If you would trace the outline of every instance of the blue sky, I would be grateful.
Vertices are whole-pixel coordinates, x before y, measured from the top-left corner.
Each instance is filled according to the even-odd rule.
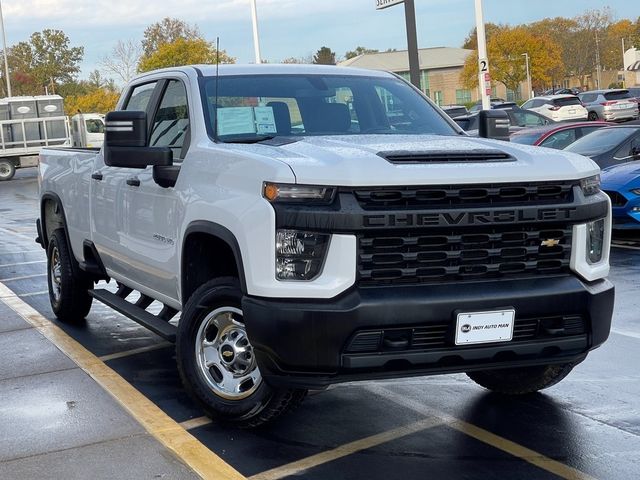
[[[8,45],[27,39],[32,32],[48,28],[64,29],[73,44],[85,46],[84,76],[99,65],[100,59],[107,55],[118,39],[141,39],[146,26],[166,16],[177,17],[198,25],[205,37],[213,41],[219,35],[222,48],[242,63],[252,62],[254,58],[249,0],[182,0],[178,2],[139,0],[100,0],[94,3],[83,0],[2,0]],[[406,38],[403,6],[399,5],[380,11],[375,11],[375,0],[258,0],[262,57],[274,62],[290,57],[308,56],[325,44],[341,55],[359,45],[379,49],[406,49]],[[618,19],[640,17],[640,0],[536,0],[484,0],[485,22],[517,24],[555,16],[571,17],[588,10],[611,6]],[[474,0],[415,0],[419,47],[442,46],[459,46],[474,24]]]

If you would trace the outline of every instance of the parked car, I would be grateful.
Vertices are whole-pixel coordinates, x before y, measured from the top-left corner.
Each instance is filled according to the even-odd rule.
[[[453,119],[459,117],[464,116],[469,114],[469,110],[465,106],[461,105],[447,105],[445,106],[441,106],[442,110],[450,117]]]
[[[640,229],[640,161],[636,161],[625,164],[613,166],[604,170],[601,175],[602,181],[602,188],[609,196],[612,202],[613,224],[613,229]]]
[[[512,142],[558,149],[563,149],[580,138],[602,127],[611,126],[606,122],[577,122],[575,123],[569,123],[553,124],[535,128],[531,128],[519,131],[512,134],[510,140]]]
[[[536,97],[525,102],[520,108],[534,111],[549,118],[554,121],[573,121],[586,120],[588,115],[587,111],[582,105],[578,97],[574,95],[562,94],[564,95],[553,95]]]
[[[609,89],[584,92],[578,96],[588,112],[588,120],[622,121],[636,119],[639,117],[638,103],[633,100],[633,97],[628,89]]]
[[[640,160],[640,125],[626,125],[624,126],[616,126],[601,128],[587,135],[568,146],[565,150],[587,156],[593,160],[602,168],[629,162],[636,160]]]
[[[504,99],[498,98],[491,98],[490,105],[492,109],[498,109],[511,108],[518,107],[517,103],[505,101]],[[470,113],[474,113],[482,110],[482,102],[478,100],[469,110]]]
[[[509,117],[510,123],[510,133],[513,134],[527,128],[543,126],[553,122],[546,117],[535,112],[524,110],[517,108],[505,109]],[[472,136],[478,136],[478,113],[474,113],[467,116],[454,118],[454,121],[464,130]]]
[[[556,95],[568,94],[573,95],[577,95],[581,92],[580,88],[553,88],[543,92],[541,95],[543,96]]]

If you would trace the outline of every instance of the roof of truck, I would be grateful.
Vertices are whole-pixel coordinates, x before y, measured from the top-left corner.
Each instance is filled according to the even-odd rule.
[[[309,74],[362,76],[391,77],[394,75],[387,72],[357,68],[349,67],[341,67],[333,65],[299,64],[220,64],[218,68],[216,65],[195,65],[179,67],[174,67],[147,72],[136,78],[141,78],[148,75],[164,72],[172,72],[181,71],[187,73],[200,72],[205,76],[215,76],[219,67],[219,76],[244,75],[295,74],[304,75]]]

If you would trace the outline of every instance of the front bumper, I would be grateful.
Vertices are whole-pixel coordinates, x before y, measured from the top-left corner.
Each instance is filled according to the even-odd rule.
[[[394,287],[377,287],[353,289],[333,300],[285,300],[245,297],[242,303],[245,323],[263,377],[270,384],[303,388],[318,388],[338,382],[368,379],[412,376],[497,368],[582,361],[589,351],[601,345],[609,336],[614,300],[614,287],[607,279],[586,283],[573,276],[558,276],[549,278],[442,285]],[[535,338],[477,346],[456,346],[453,341],[456,313],[460,311],[479,311],[514,307],[517,319],[529,319],[530,325],[538,325]],[[414,332],[418,329],[438,325],[445,329],[443,344],[433,347],[413,348],[411,343],[387,341],[387,332]],[[384,342],[379,350],[359,353],[353,351],[353,340],[359,332],[383,331]],[[568,334],[561,328],[543,327],[543,321],[537,319],[560,318],[582,318],[585,328]]]

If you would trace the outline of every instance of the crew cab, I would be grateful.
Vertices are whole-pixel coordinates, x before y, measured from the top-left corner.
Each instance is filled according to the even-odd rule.
[[[268,422],[302,401],[307,390],[347,381],[464,372],[483,387],[506,394],[530,393],[557,383],[608,337],[614,301],[614,286],[608,281],[611,216],[610,198],[599,189],[599,167],[585,156],[482,138],[471,138],[416,88],[391,73],[330,66],[272,65],[223,65],[172,68],[143,74],[129,83],[114,112],[107,114],[103,149],[48,148],[41,152],[39,242],[48,251],[49,293],[53,311],[62,321],[81,322],[95,298],[175,343],[177,362],[185,387],[213,418],[249,427]],[[148,308],[153,301],[164,305],[158,314]],[[105,287],[101,280],[114,280],[118,289]]]

